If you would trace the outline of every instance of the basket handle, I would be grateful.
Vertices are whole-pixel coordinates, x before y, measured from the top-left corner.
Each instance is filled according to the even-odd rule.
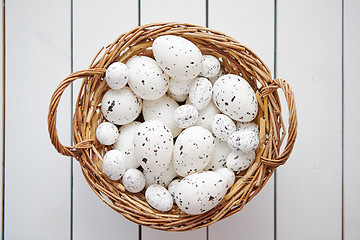
[[[57,110],[60,99],[62,95],[65,90],[72,82],[76,80],[94,76],[99,74],[101,75],[105,73],[106,69],[89,69],[75,72],[71,74],[61,82],[52,95],[49,107],[48,118],[48,129],[51,141],[51,142],[55,148],[60,154],[71,157],[75,157],[79,152],[80,149],[92,147],[90,143],[94,140],[85,140],[76,144],[76,145],[70,147],[64,146],[60,143],[57,132],[56,126],[57,114]]]
[[[295,100],[293,91],[289,85],[286,80],[280,79],[274,79],[272,83],[267,88],[262,89],[261,93],[265,96],[275,91],[279,88],[283,91],[287,103],[289,114],[289,119],[288,136],[286,145],[282,153],[278,157],[274,158],[267,158],[263,156],[261,158],[262,162],[275,168],[285,163],[289,157],[293,149],[297,134],[297,127],[298,123],[297,118],[297,114]]]

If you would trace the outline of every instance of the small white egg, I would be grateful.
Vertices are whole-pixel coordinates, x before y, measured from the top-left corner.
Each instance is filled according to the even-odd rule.
[[[152,120],[159,120],[163,122],[171,131],[173,136],[174,137],[178,136],[182,129],[176,126],[173,117],[175,111],[179,106],[179,104],[173,99],[167,96],[164,96],[159,99],[155,100],[144,100],[143,103],[143,116],[145,121]]]
[[[178,207],[183,211],[188,214],[193,215],[201,214],[206,212],[214,208],[224,197],[229,186],[227,181],[221,174],[214,172],[210,171],[206,172],[197,172],[186,177],[182,179],[175,189],[175,200]]]
[[[208,78],[211,77],[215,77],[219,72],[221,67],[220,64],[219,60],[214,56],[212,55],[203,55],[203,68],[200,74],[201,75]]]
[[[118,138],[118,128],[113,123],[107,122],[102,122],[96,129],[96,137],[99,142],[104,145],[110,145],[116,142]]]
[[[190,91],[190,87],[194,79],[192,79],[188,81],[183,81],[172,78],[170,78],[169,86],[169,90],[172,94],[177,95],[185,95],[189,94]]]
[[[181,180],[179,179],[174,179],[168,186],[168,190],[170,193],[174,201],[175,201],[175,192],[177,187]]]
[[[127,87],[123,87],[122,89],[116,90],[111,89],[106,92],[102,99],[101,106],[101,110],[103,115],[108,121],[113,123],[117,125],[123,125],[131,122],[135,120],[139,116],[141,112],[142,100],[138,97]]]
[[[157,210],[164,212],[171,210],[171,209],[173,205],[173,200],[171,195],[169,191],[164,187],[160,185],[155,185],[155,184],[150,186],[146,189],[145,196],[146,200],[150,205],[152,207]]]
[[[235,180],[235,173],[231,170],[228,168],[220,168],[215,171],[215,172],[220,174],[227,180],[229,188],[234,184]]]
[[[255,156],[256,156],[254,151],[246,153],[239,152],[235,151],[231,151],[233,152],[230,152],[226,160],[226,165],[227,167],[235,172],[241,171],[246,169],[251,165],[255,158]]]
[[[132,169],[127,169],[122,178],[122,182],[127,191],[131,192],[132,193],[137,193],[143,190],[145,186],[145,178],[143,173],[137,169]]]
[[[124,125],[119,128],[118,136],[118,140],[114,143],[113,148],[119,150],[125,154],[126,156],[127,169],[136,168],[140,166],[140,165],[135,156],[134,149],[134,145],[133,141],[134,137],[137,133],[137,129],[140,125],[142,123],[135,121],[128,124]]]
[[[253,130],[246,129],[244,130],[239,130],[230,135],[227,142],[228,142],[229,147],[235,151],[247,153],[248,152],[255,151],[257,148],[259,144],[259,136],[252,131]]]
[[[174,111],[173,115],[173,119],[175,123],[176,126],[180,128],[186,128],[195,124],[198,118],[198,111],[195,107],[191,105],[186,104],[180,106]]]
[[[159,64],[162,69],[170,76],[176,79],[185,81],[193,79],[198,76],[202,69],[202,54],[199,48],[193,43],[185,38],[179,36],[171,35],[164,35],[156,38],[153,43],[152,48],[154,56],[156,60]]]
[[[219,109],[223,113],[227,115],[233,119],[237,121],[246,122],[252,121],[256,117],[258,110],[258,103],[254,91],[248,82],[240,76],[232,74],[228,74],[219,78],[215,83],[213,87],[213,99],[215,104]]]
[[[198,77],[191,85],[189,95],[189,99],[192,105],[196,107],[199,111],[200,110],[206,107],[211,100],[212,98],[212,86],[211,82],[207,79],[202,77]]]
[[[183,177],[189,174],[197,171],[202,170],[207,166],[213,156],[214,151],[215,147],[214,138],[211,133],[207,130],[199,126],[193,126],[183,130],[177,138],[175,142],[174,148],[173,159],[175,170],[177,174]]]
[[[103,172],[112,180],[116,181],[118,180],[122,177],[126,170],[126,158],[124,153],[123,153],[118,150],[111,150],[107,152],[103,158],[102,169]]]
[[[164,125],[164,123],[158,120],[150,120],[142,123],[137,129],[137,133],[134,137],[134,150],[136,158],[140,164],[146,171],[154,173],[154,174],[164,172],[169,165],[172,157],[173,147],[173,137],[169,128]]]
[[[248,129],[252,131],[257,135],[259,134],[259,129],[258,125],[257,125],[253,122],[238,122],[240,121],[236,122],[236,124],[237,130],[241,130]]]
[[[227,141],[230,135],[236,131],[236,126],[232,119],[227,116],[223,114],[216,114],[213,119],[212,124],[212,132],[214,133],[215,137],[221,140],[222,141]]]
[[[170,183],[177,175],[176,173],[172,162],[170,162],[170,163],[166,170],[160,173],[156,173],[148,172],[145,170],[144,169],[144,174],[146,182],[146,187],[151,186],[149,185],[156,184],[161,185],[167,188]]]
[[[110,88],[115,89],[120,89],[126,85],[128,81],[128,70],[127,66],[123,63],[119,62],[114,62],[108,66],[105,77],[106,81]]]
[[[210,102],[206,107],[199,111],[198,121],[194,124],[197,126],[200,126],[212,132],[212,122],[213,118],[216,114],[220,113],[219,109],[216,107],[213,101],[210,101]]]
[[[205,170],[214,171],[220,168],[222,168],[226,167],[226,159],[231,150],[227,143],[227,142],[222,141],[217,138],[214,138],[215,142],[215,149],[212,157],[209,163],[204,169]]]
[[[162,71],[155,60],[149,57],[143,56],[139,56],[135,55],[128,60],[126,64],[128,68],[129,72],[129,78],[128,82],[129,86],[137,96],[141,97],[142,99],[151,100],[159,99],[167,92],[169,83],[169,76]]]
[[[169,91],[168,90],[168,95],[175,100],[175,101],[181,103],[179,102],[183,102],[188,98],[188,94],[176,95],[172,93]]]

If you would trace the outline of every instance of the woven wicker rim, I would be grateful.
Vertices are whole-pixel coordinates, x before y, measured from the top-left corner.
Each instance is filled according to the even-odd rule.
[[[90,187],[101,200],[128,219],[136,223],[153,228],[168,231],[181,231],[192,230],[207,226],[240,211],[264,186],[276,168],[286,162],[293,148],[297,133],[297,120],[294,94],[286,81],[281,79],[272,79],[269,69],[252,51],[229,36],[200,26],[182,23],[159,23],[140,26],[127,33],[120,35],[111,45],[101,49],[94,59],[89,69],[73,73],[63,80],[53,94],[50,104],[48,118],[48,128],[51,141],[58,152],[64,155],[76,158],[80,165],[84,176]],[[204,214],[192,216],[180,211],[178,207],[174,205],[173,209],[166,213],[160,212],[150,207],[146,201],[143,193],[134,194],[127,192],[121,182],[115,182],[106,177],[101,171],[102,157],[109,149],[98,143],[95,137],[95,129],[104,119],[101,113],[100,105],[103,94],[109,89],[103,79],[107,68],[114,61],[126,62],[131,56],[138,55],[152,56],[151,46],[154,39],[159,36],[168,34],[179,35],[188,39],[199,47],[203,54],[212,54],[220,59],[222,67],[226,73],[239,74],[248,81],[255,91],[259,104],[259,113],[255,120],[260,129],[260,143],[256,153],[256,159],[249,169],[236,175],[236,181],[219,205]],[[73,132],[74,146],[68,147],[61,144],[57,135],[56,122],[57,107],[64,90],[76,79],[82,79],[82,83],[77,100],[73,120]],[[289,112],[289,122],[286,139],[286,128],[281,115],[281,107],[277,89],[281,89],[285,96]],[[280,145],[286,140],[285,148],[280,153]]]

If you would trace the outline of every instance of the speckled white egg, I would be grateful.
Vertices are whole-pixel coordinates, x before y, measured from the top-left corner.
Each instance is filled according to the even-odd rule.
[[[212,86],[211,82],[207,79],[202,77],[198,77],[192,84],[190,88],[189,97],[190,103],[194,106],[199,110],[200,110],[206,107],[211,100],[212,98]]]
[[[120,89],[126,85],[128,81],[128,70],[127,66],[123,63],[119,62],[114,62],[108,66],[105,77],[106,81],[110,88],[115,89]]]
[[[229,188],[234,184],[235,180],[235,173],[231,170],[228,168],[220,168],[215,171],[215,172],[220,174],[221,175],[227,180]]]
[[[214,171],[220,168],[226,167],[226,159],[231,150],[227,143],[227,142],[222,141],[217,138],[215,138],[215,149],[213,155],[209,163],[204,169],[205,170],[207,170]]]
[[[107,122],[102,122],[96,129],[96,137],[99,142],[104,145],[110,145],[117,141],[118,137],[118,128],[113,123]]]
[[[118,140],[114,143],[113,148],[119,150],[124,153],[126,157],[127,169],[136,168],[140,166],[140,165],[135,156],[134,149],[134,145],[133,141],[134,137],[137,133],[137,129],[140,125],[142,123],[135,121],[128,124],[124,125],[119,128],[118,135]]]
[[[178,136],[182,129],[176,126],[173,117],[175,111],[179,106],[179,104],[173,99],[167,96],[164,96],[159,99],[155,100],[144,100],[143,103],[143,116],[145,121],[152,120],[159,120],[163,122],[171,131],[173,136],[174,137]]]
[[[129,77],[128,84],[135,94],[143,99],[149,100],[153,100],[158,99],[164,95],[168,89],[169,81],[169,76],[162,71],[155,60],[149,57],[143,56],[133,56],[128,60],[126,64],[128,68],[129,73]]]
[[[212,123],[212,132],[214,133],[215,137],[223,141],[227,141],[230,135],[236,131],[236,126],[232,119],[227,116],[223,114],[218,114],[214,116]]]
[[[257,135],[259,134],[259,129],[258,125],[253,122],[236,122],[236,126],[237,130],[241,130],[248,129],[252,131]]]
[[[208,130],[212,132],[212,121],[213,119],[216,114],[220,113],[219,109],[217,108],[213,102],[214,101],[210,101],[210,103],[203,109],[199,111],[198,121],[194,124],[197,126],[201,126]]]
[[[259,144],[259,137],[256,133],[251,130],[247,129],[243,130],[239,130],[230,135],[227,142],[228,142],[229,147],[235,151],[238,151],[246,153],[248,152],[255,151]]]
[[[181,180],[179,179],[174,179],[168,186],[168,190],[170,193],[174,201],[175,201],[175,191],[177,187]]]
[[[172,157],[173,145],[173,137],[168,127],[166,127],[164,123],[158,120],[150,120],[142,123],[137,129],[137,133],[134,137],[134,148],[135,156],[138,161],[143,168],[147,171],[155,174],[166,170],[170,163]]]
[[[221,174],[214,172],[210,171],[206,172],[205,171],[192,174],[182,179],[175,189],[175,200],[178,207],[183,211],[188,214],[193,215],[201,214],[206,212],[214,208],[224,197],[229,186],[227,181]]]
[[[171,209],[173,205],[173,200],[171,195],[169,191],[164,187],[160,185],[151,185],[146,189],[145,196],[146,200],[150,205],[152,207],[157,210],[164,212],[171,210]]]
[[[233,119],[237,121],[246,122],[252,121],[256,117],[258,110],[258,103],[254,92],[250,85],[246,80],[241,77],[237,75],[232,74],[228,74],[219,78],[215,83],[213,87],[213,98],[215,105],[219,108],[221,112],[227,115]]]
[[[160,173],[147,172],[145,169],[144,172],[146,183],[146,187],[151,186],[149,185],[156,184],[161,185],[167,188],[170,183],[177,175],[176,173],[172,162],[170,162],[170,163],[166,170]]]
[[[208,78],[209,77],[215,77],[219,72],[221,68],[219,60],[214,56],[212,55],[203,55],[203,68],[200,74],[200,75]]]
[[[191,105],[186,104],[180,106],[174,111],[173,116],[173,120],[176,126],[180,128],[186,128],[193,125],[197,122],[198,116],[198,111],[195,107]]]
[[[202,54],[199,48],[195,44],[188,40],[182,37],[173,35],[163,35],[155,39],[152,46],[154,56],[156,60],[159,64],[162,69],[170,76],[176,79],[185,81],[190,80],[198,76],[202,69]]]
[[[177,95],[185,95],[189,94],[190,91],[190,87],[194,79],[192,79],[188,81],[183,81],[172,78],[170,78],[169,86],[169,90],[172,94]]]
[[[133,121],[140,115],[141,111],[142,104],[142,100],[138,97],[127,87],[123,87],[122,89],[116,90],[111,89],[106,92],[102,99],[101,106],[101,110],[104,117],[109,121],[117,125],[123,125],[129,123]]]
[[[140,170],[131,168],[133,169],[127,169],[122,178],[122,182],[127,191],[131,192],[132,193],[137,193],[143,190],[145,186],[145,179],[144,175]]]
[[[214,137],[212,135],[209,131],[199,126],[193,126],[183,130],[177,138],[174,147],[173,159],[174,163],[175,170],[177,174],[183,177],[191,173],[204,169],[210,161],[213,156],[215,145]]]
[[[116,181],[120,179],[124,174],[126,170],[126,161],[125,154],[118,150],[110,150],[104,155],[103,160],[102,167],[102,171],[112,180]]]
[[[241,171],[246,169],[251,165],[255,158],[255,156],[256,156],[254,151],[246,153],[239,152],[235,151],[231,151],[233,152],[230,152],[226,160],[226,166],[230,169],[236,172]]]
[[[217,75],[213,77],[208,77],[209,81],[213,84],[219,79],[217,78],[223,77],[221,76],[225,75],[225,73],[223,69],[221,69]]]

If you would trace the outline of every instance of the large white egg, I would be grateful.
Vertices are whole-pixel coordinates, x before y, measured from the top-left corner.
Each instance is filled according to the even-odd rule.
[[[140,125],[142,123],[135,121],[128,124],[124,125],[119,128],[118,135],[118,140],[114,143],[113,148],[119,150],[125,154],[126,158],[127,165],[127,169],[136,168],[140,166],[140,165],[135,156],[134,149],[134,145],[133,141],[134,137],[137,133],[137,129]]]
[[[101,106],[101,110],[103,115],[108,121],[113,123],[117,125],[123,125],[129,123],[133,121],[140,115],[141,111],[142,104],[142,100],[138,97],[127,87],[123,87],[122,89],[116,90],[111,89],[106,92],[102,99]]]
[[[212,98],[212,86],[211,82],[207,79],[202,77],[198,77],[191,85],[189,95],[189,99],[192,105],[196,107],[199,111],[200,110],[206,107],[211,100]]]
[[[215,147],[214,138],[211,133],[207,130],[199,126],[195,126],[184,129],[177,138],[174,147],[173,159],[174,163],[175,170],[177,174],[184,177],[189,174],[203,169],[210,161],[213,155]]]
[[[128,60],[126,64],[128,68],[128,72],[129,76],[128,84],[135,94],[143,99],[149,100],[153,100],[158,99],[164,95],[168,89],[169,81],[169,76],[163,72],[154,59],[144,56],[134,56]]]
[[[212,209],[222,200],[226,193],[228,188],[228,181],[221,174],[211,171],[206,172],[198,172],[190,175],[182,179],[175,189],[175,200],[178,207],[183,211],[188,214],[193,215],[201,214],[206,212]]]
[[[215,83],[213,87],[213,99],[215,104],[219,109],[223,113],[227,115],[233,119],[237,121],[246,122],[252,121],[256,117],[258,110],[258,103],[254,92],[250,85],[246,80],[241,77],[237,75],[232,74],[228,74],[219,78]]]
[[[155,39],[152,46],[154,56],[156,60],[159,64],[162,69],[170,76],[176,79],[185,81],[190,80],[198,76],[201,71],[203,67],[202,62],[202,54],[199,48],[195,44],[188,40],[182,37],[173,35],[163,35]]]
[[[176,125],[173,119],[173,115],[175,111],[179,106],[179,104],[173,99],[167,96],[164,96],[159,99],[155,100],[144,100],[143,103],[143,116],[145,121],[152,120],[159,120],[163,122],[171,131],[173,136],[174,137],[178,136],[182,129],[176,126]]]
[[[146,189],[145,196],[147,202],[155,209],[164,212],[171,210],[171,209],[173,205],[173,199],[169,191],[164,187],[160,185],[155,185],[150,186]]]
[[[103,160],[102,167],[102,171],[112,180],[116,181],[120,179],[124,174],[126,170],[126,163],[125,154],[123,153],[118,150],[110,150],[104,155]]]
[[[172,157],[173,147],[173,137],[168,127],[166,127],[164,123],[158,120],[150,120],[142,123],[137,129],[137,133],[134,137],[134,149],[136,158],[140,164],[146,171],[154,173],[154,174],[164,172],[169,165]]]

